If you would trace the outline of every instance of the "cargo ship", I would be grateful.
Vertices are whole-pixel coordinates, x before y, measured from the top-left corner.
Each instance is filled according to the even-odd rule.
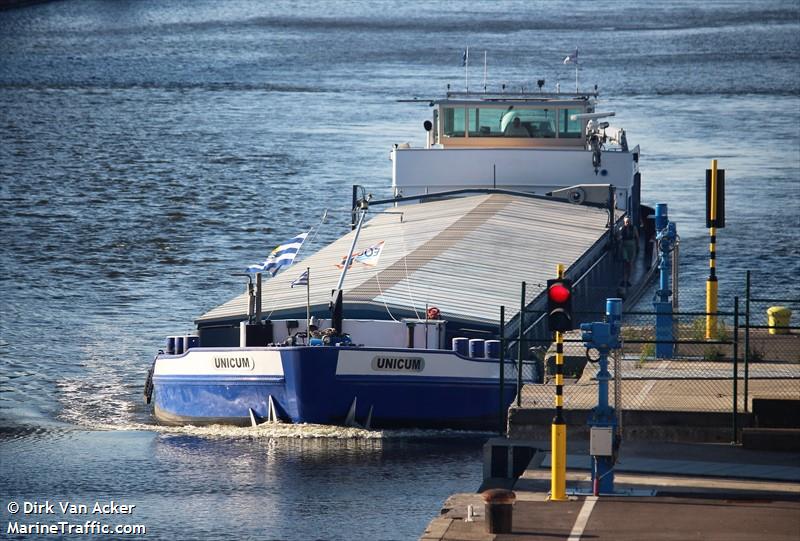
[[[425,145],[395,144],[392,149],[392,197],[382,200],[371,199],[360,186],[352,187],[352,229],[337,240],[273,276],[266,272],[253,272],[246,292],[196,318],[196,332],[189,336],[172,336],[155,358],[146,380],[145,395],[157,422],[169,424],[257,424],[263,421],[389,427],[411,426],[486,429],[497,426],[498,414],[515,398],[516,365],[508,359],[519,354],[511,337],[549,337],[546,318],[523,315],[544,310],[546,280],[555,277],[556,264],[564,264],[566,278],[572,279],[575,312],[601,307],[604,297],[622,295],[631,300],[640,295],[652,273],[650,209],[640,204],[639,147],[629,148],[625,131],[608,124],[615,113],[598,111],[598,93],[544,93],[500,94],[448,92],[442,99],[408,100],[430,108],[432,114],[423,124]],[[625,215],[643,232],[638,257],[626,273],[616,232]],[[520,283],[526,282],[528,295],[521,302]],[[505,322],[500,322],[500,306],[504,306]]]

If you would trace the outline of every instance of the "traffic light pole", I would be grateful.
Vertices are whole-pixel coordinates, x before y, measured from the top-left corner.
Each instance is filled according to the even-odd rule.
[[[566,488],[566,427],[563,415],[563,333],[557,330],[555,334],[556,354],[556,369],[555,380],[556,386],[555,409],[555,416],[552,423],[551,432],[551,486],[550,501],[567,501]],[[564,278],[564,265],[557,264],[557,273],[559,280]]]

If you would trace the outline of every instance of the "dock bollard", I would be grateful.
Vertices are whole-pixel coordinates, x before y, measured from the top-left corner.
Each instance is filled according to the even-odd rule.
[[[494,534],[512,532],[512,521],[513,507],[516,497],[515,492],[504,489],[490,489],[481,493],[485,503],[485,519],[487,532]]]

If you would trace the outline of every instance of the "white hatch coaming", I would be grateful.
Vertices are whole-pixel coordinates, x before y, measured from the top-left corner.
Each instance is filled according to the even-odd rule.
[[[343,319],[342,324],[342,331],[350,336],[353,344],[368,347],[390,347],[414,349],[442,349],[445,345],[446,320],[433,320],[404,318],[399,320]],[[271,323],[273,332],[273,342],[278,343],[283,343],[292,335],[298,333],[307,333],[307,321],[302,319],[272,319]],[[330,319],[316,318],[315,323],[318,329],[323,329],[331,327],[332,323]]]
[[[639,152],[638,147],[629,152],[619,151],[606,151],[601,154],[601,164],[596,173],[592,161],[592,152],[582,149],[546,149],[472,148],[427,149],[423,148],[396,148],[391,151],[394,195],[405,197],[461,189],[492,188],[526,192],[541,195],[561,188],[590,184],[610,184],[616,189],[617,208],[625,209],[628,195],[631,191],[638,166],[635,156]]]

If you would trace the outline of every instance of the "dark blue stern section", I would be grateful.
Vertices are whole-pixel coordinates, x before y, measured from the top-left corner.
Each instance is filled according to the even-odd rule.
[[[294,423],[343,424],[352,405],[356,399],[356,422],[364,424],[372,407],[372,427],[440,427],[474,429],[497,429],[500,406],[499,385],[497,380],[453,376],[435,377],[373,373],[361,375],[336,375],[338,356],[349,348],[329,347],[289,347],[280,349],[284,377],[268,376],[221,376],[210,374],[187,376],[155,376],[154,381],[155,414],[159,421],[169,424],[209,424],[214,423],[250,425],[250,408],[261,418],[268,417],[268,397],[272,396],[278,417]],[[515,387],[507,381],[502,406],[507,407],[515,396]],[[468,362],[498,362],[469,358]],[[453,361],[460,362],[454,353]]]
[[[333,347],[297,347],[281,350],[283,367],[286,380],[286,388],[285,399],[280,404],[293,423],[333,424],[345,420],[349,403],[341,409],[341,401],[337,400],[336,371],[339,348]]]
[[[162,423],[177,425],[192,424],[196,425],[221,424],[250,425],[249,409],[252,408],[258,417],[266,417],[268,412],[268,397],[272,394],[274,402],[281,403],[285,402],[285,386],[283,377],[223,376],[197,375],[199,376],[168,376],[154,377],[154,409],[156,418]]]
[[[352,405],[356,399],[356,422],[364,424],[372,407],[372,427],[440,427],[474,429],[497,429],[499,421],[500,401],[498,380],[460,377],[456,376],[434,377],[391,375],[376,373],[365,375],[335,375],[339,351],[343,353],[349,348],[305,347],[282,352],[286,381],[286,403],[282,405],[294,423],[343,424]],[[502,406],[507,408],[515,396],[515,387],[507,381]],[[498,361],[469,359],[469,362],[494,362]]]

